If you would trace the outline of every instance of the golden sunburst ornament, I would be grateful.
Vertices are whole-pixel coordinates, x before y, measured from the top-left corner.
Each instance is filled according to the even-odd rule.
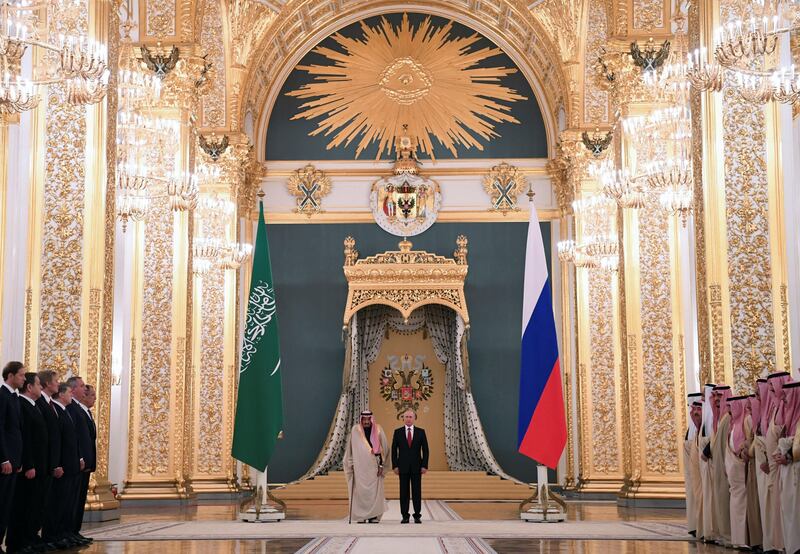
[[[478,67],[479,62],[503,53],[499,48],[471,48],[481,37],[476,33],[467,37],[450,37],[452,21],[437,29],[428,17],[414,29],[405,13],[397,29],[384,17],[376,28],[361,22],[363,38],[348,38],[338,33],[331,36],[343,51],[318,46],[314,51],[332,61],[332,65],[297,66],[315,77],[314,81],[286,94],[307,100],[292,120],[323,118],[311,135],[334,135],[327,148],[348,145],[359,137],[356,157],[373,142],[378,142],[377,160],[385,150],[390,154],[395,138],[403,134],[403,125],[407,125],[407,133],[416,140],[423,152],[434,158],[433,136],[456,157],[458,145],[484,150],[479,138],[486,141],[498,136],[493,124],[501,122],[520,122],[510,114],[508,103],[527,98],[500,83],[502,78],[516,72],[516,68]]]

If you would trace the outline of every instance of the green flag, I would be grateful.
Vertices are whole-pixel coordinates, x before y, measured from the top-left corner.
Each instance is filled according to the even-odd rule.
[[[252,273],[240,362],[238,394],[232,448],[233,457],[262,472],[266,469],[283,426],[282,396],[278,326],[276,304],[264,215],[263,203],[260,203],[259,220],[254,251]]]

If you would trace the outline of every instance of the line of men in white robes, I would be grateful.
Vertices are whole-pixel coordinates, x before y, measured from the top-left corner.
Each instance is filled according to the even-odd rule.
[[[766,552],[784,552],[794,554],[800,552],[800,434],[800,382],[792,380],[789,373],[779,372],[758,380],[753,394],[734,397],[730,386],[706,384],[702,392],[688,395],[690,422],[685,436],[684,453],[688,527],[689,533],[704,541],[740,549],[760,549]]]

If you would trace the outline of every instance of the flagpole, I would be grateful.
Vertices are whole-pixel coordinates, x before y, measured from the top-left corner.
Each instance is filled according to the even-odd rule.
[[[268,467],[262,472],[257,470],[256,481],[256,485],[252,496],[253,505],[249,509],[240,511],[240,519],[247,522],[276,522],[285,519],[285,504],[271,495],[268,488]],[[275,504],[269,503],[271,499]]]
[[[537,463],[537,480],[533,495],[520,504],[520,519],[529,522],[546,522],[550,523],[567,521],[566,504],[560,496],[550,489],[548,467]],[[526,194],[529,201],[529,210],[532,212],[529,225],[535,221],[538,225],[538,217],[533,219],[533,212],[536,208],[534,201],[535,194],[529,181],[529,188]],[[524,509],[527,505],[531,505],[528,511]]]

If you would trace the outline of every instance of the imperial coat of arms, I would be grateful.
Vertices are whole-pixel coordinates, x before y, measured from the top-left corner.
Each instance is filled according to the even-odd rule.
[[[403,413],[408,409],[418,410],[420,402],[429,400],[433,392],[434,382],[432,371],[425,364],[425,355],[419,355],[413,357],[405,353],[403,356],[388,356],[388,365],[382,371],[380,381],[380,392],[385,401],[392,402],[397,413],[395,418],[400,419]]]
[[[419,175],[401,174],[382,179],[375,183],[371,195],[371,206],[374,217],[379,226],[393,235],[407,237],[419,234],[426,230],[435,222],[441,202],[439,188],[436,183]]]

